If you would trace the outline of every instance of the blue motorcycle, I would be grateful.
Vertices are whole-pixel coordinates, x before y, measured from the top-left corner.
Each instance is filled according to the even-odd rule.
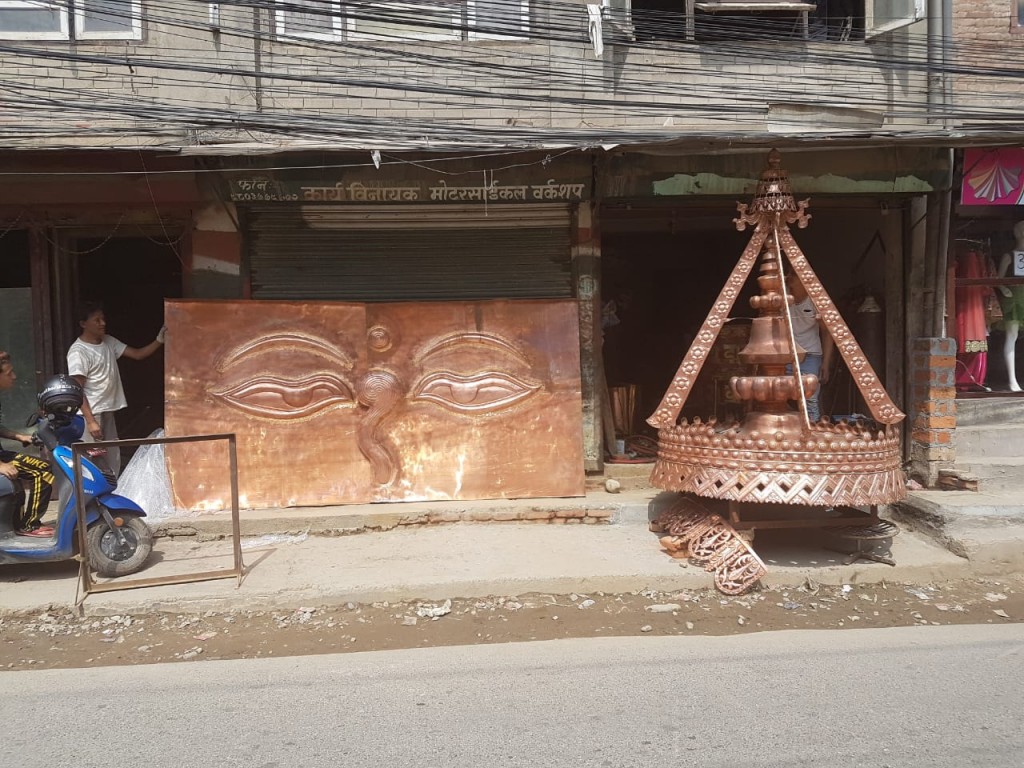
[[[83,391],[76,381],[63,374],[50,379],[37,397],[42,414],[37,421],[36,440],[52,467],[59,510],[53,536],[46,538],[32,538],[15,535],[14,523],[22,498],[13,494],[0,497],[0,564],[58,561],[73,558],[77,544],[77,517],[71,444],[80,440],[84,430],[84,420],[77,413],[83,401]],[[116,479],[113,474],[101,468],[102,458],[82,456],[80,462],[87,525],[86,542],[89,563],[98,574],[105,577],[123,576],[141,570],[152,552],[152,532],[144,520],[146,513],[133,501],[115,493]]]

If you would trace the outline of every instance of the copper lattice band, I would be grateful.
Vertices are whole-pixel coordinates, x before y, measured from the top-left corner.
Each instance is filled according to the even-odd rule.
[[[814,424],[809,434],[783,430],[774,434],[743,433],[737,426],[725,428],[697,421],[691,424],[683,423],[659,430],[658,460],[652,472],[651,483],[659,488],[692,493],[704,497],[752,503],[777,503],[819,506],[875,504],[887,504],[901,500],[906,495],[899,431],[895,427],[873,430],[854,425]]]

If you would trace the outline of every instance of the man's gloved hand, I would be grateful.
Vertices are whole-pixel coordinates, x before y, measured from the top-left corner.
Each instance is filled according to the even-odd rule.
[[[163,325],[159,331],[156,337],[156,341],[161,344],[164,344],[166,335],[167,329],[166,325]]]

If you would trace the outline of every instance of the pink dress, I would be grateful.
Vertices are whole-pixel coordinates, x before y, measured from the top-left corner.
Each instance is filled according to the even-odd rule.
[[[984,385],[985,377],[987,373],[988,329],[985,310],[987,297],[992,293],[991,287],[983,286],[955,288],[955,306],[956,310],[955,329],[958,350],[955,382],[958,388]],[[989,277],[985,258],[981,253],[971,250],[958,257],[956,264],[956,277],[967,278]]]

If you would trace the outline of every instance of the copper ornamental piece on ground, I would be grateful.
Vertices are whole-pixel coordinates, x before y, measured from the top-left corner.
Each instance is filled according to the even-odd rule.
[[[807,226],[806,200],[796,204],[777,152],[773,150],[751,206],[739,204],[738,229],[754,226],[752,238],[711,309],[656,412],[647,421],[659,429],[658,459],[652,474],[652,483],[660,488],[739,502],[778,503],[828,507],[887,504],[905,497],[898,424],[904,417],[883,388],[876,374],[792,236],[789,225]],[[818,377],[786,373],[806,353],[795,343],[787,309],[792,300],[784,285],[784,256],[806,290],[870,410],[874,423],[812,423],[807,419],[805,400],[818,387]],[[718,423],[715,418],[677,421],[688,395],[758,257],[760,293],[751,299],[751,306],[760,313],[753,321],[749,341],[739,356],[757,375],[732,377],[730,385],[735,395],[749,407],[738,423]],[[788,404],[797,400],[799,411]]]
[[[660,539],[661,546],[674,557],[685,556],[715,574],[715,586],[725,594],[736,595],[744,593],[765,575],[768,569],[749,545],[727,521],[707,510],[691,497],[679,497],[661,513],[655,522],[657,528],[670,534]]]

